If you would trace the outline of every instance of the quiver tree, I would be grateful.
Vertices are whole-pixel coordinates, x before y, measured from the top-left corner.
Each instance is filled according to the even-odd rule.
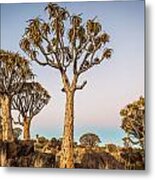
[[[125,108],[120,111],[120,114],[122,118],[122,122],[121,127],[126,133],[127,135],[128,136],[124,138],[124,140],[128,140],[128,144],[130,143],[134,145],[140,145],[143,149],[144,147],[145,128],[144,120],[145,114],[145,102],[143,97],[140,97],[139,100],[135,101],[132,103],[128,104]]]
[[[8,51],[0,50],[0,89],[1,107],[2,127],[2,134],[3,140],[13,141],[12,119],[11,116],[11,105],[12,97],[20,91],[23,85],[26,81],[32,77],[32,73],[30,69],[28,61],[17,53],[13,53]]]
[[[100,142],[101,144],[101,140],[100,139],[96,134],[92,133],[87,133],[83,135],[82,135],[79,140],[81,144],[82,145],[88,147],[94,147],[98,145]]]
[[[14,122],[18,124],[19,124],[23,126],[23,136],[24,140],[29,140],[30,138],[30,128],[31,122],[34,116],[38,114],[43,108],[49,102],[50,96],[46,90],[37,82],[28,82],[24,84],[23,87],[20,92],[13,97],[12,102],[12,108],[13,110],[17,110],[19,111],[19,115],[18,122]],[[21,119],[20,117],[22,117],[22,121]]]
[[[81,85],[78,84],[79,78],[83,73],[94,67],[102,62],[107,59],[111,58],[112,49],[106,47],[110,37],[102,28],[101,24],[94,19],[90,19],[84,23],[81,15],[70,15],[66,9],[61,7],[57,4],[49,3],[45,9],[48,15],[48,20],[46,21],[37,17],[37,18],[28,20],[28,25],[26,29],[22,39],[20,43],[21,48],[23,49],[32,60],[43,66],[49,66],[52,68],[57,69],[60,73],[63,86],[62,91],[65,92],[66,98],[65,114],[64,127],[60,168],[74,168],[73,155],[73,145],[74,123],[74,96],[76,90],[81,90],[86,86],[87,81],[83,81]]]

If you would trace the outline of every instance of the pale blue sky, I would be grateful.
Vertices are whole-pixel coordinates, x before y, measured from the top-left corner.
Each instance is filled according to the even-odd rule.
[[[91,2],[58,3],[62,6],[67,7],[68,10],[74,14],[82,12],[84,21],[97,15],[97,19],[102,23],[104,30],[111,35],[111,41],[108,45],[114,49],[113,55],[110,61],[105,62],[86,73],[80,80],[86,79],[88,83],[84,90],[76,93],[75,106],[75,139],[78,139],[80,135],[86,132],[93,132],[99,135],[103,143],[109,143],[111,142],[121,144],[121,140],[123,133],[120,128],[121,120],[120,121],[119,111],[127,104],[140,97],[140,95],[144,95],[144,1],[140,1]],[[65,104],[64,100],[65,96],[61,91],[62,86],[60,81],[59,72],[50,68],[45,68],[41,67],[36,64],[32,64],[32,68],[37,75],[37,80],[48,90],[52,97],[50,102],[35,118],[32,124],[32,134],[41,134],[50,137],[56,136],[57,137],[62,135],[63,126],[64,108]],[[44,3],[32,4],[5,4],[1,5],[1,48],[13,51],[18,51],[23,54],[19,47],[19,42],[26,26],[26,20],[37,16],[44,17],[46,14],[43,10],[46,4]]]

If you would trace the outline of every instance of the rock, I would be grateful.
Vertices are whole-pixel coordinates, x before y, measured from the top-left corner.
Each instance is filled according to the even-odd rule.
[[[30,154],[34,153],[34,145],[33,141],[21,141],[21,142],[19,146],[20,147],[18,151],[18,156],[28,156]]]
[[[35,154],[34,167],[38,167],[41,168],[41,167],[45,168],[46,167],[47,168],[51,168],[49,167],[54,168],[56,167],[55,156],[51,154],[41,153],[37,153]]]
[[[114,157],[109,154],[105,152],[100,153],[92,152],[86,152],[83,156],[82,160],[81,161],[81,168],[92,169],[124,169],[124,165],[116,160]]]

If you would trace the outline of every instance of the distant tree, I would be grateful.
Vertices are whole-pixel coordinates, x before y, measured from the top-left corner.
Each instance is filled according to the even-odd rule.
[[[38,136],[38,143],[42,144],[46,144],[48,142],[48,138],[47,140],[44,136]]]
[[[122,138],[124,145],[124,147],[129,148],[131,146],[131,142],[130,137],[126,137]]]
[[[109,152],[112,153],[117,151],[117,146],[114,144],[106,144],[106,146]]]
[[[13,129],[13,132],[15,139],[19,139],[19,137],[20,137],[22,133],[22,129],[18,127],[17,127]]]
[[[36,134],[36,141],[39,137],[39,134]]]
[[[54,137],[50,140],[52,147],[56,148],[57,144],[58,144],[58,140]]]
[[[83,135],[82,135],[79,140],[81,144],[81,145],[85,146],[89,146],[92,147],[97,146],[100,142],[101,144],[101,141],[99,137],[95,134],[91,133],[87,133]]]
[[[27,60],[19,55],[18,53],[14,53],[0,49],[0,89],[1,109],[2,125],[3,133],[2,135],[4,140],[12,141],[14,139],[13,132],[12,124],[11,109],[11,105],[12,97],[16,94],[21,90],[23,85],[26,81],[32,77],[32,73]]]
[[[50,96],[46,90],[37,82],[29,82],[25,83],[21,91],[13,97],[12,102],[12,106],[13,110],[18,110],[21,116],[22,116],[22,121],[19,117],[17,124],[21,124],[24,128],[23,136],[24,140],[29,140],[30,138],[30,128],[31,122],[34,116],[38,114],[43,108],[44,106],[48,104],[50,97]]]
[[[144,115],[145,117],[145,101],[143,97],[140,97],[139,100],[135,101],[132,103],[128,104],[125,108],[121,110],[120,114],[122,118],[122,123],[121,128],[126,132],[128,139],[133,144],[138,144],[143,148],[144,148],[144,144],[145,130]]]
[[[103,30],[101,24],[95,20],[97,18],[89,19],[84,23],[82,19],[81,15],[70,15],[66,9],[61,7],[57,4],[49,3],[45,9],[48,14],[48,21],[38,18],[30,19],[20,44],[21,47],[33,61],[37,62],[40,66],[48,66],[59,71],[63,85],[62,91],[65,93],[66,97],[65,117],[64,124],[64,129],[62,147],[61,159],[60,164],[60,168],[73,168],[74,166],[73,154],[74,132],[74,99],[76,90],[82,90],[87,83],[87,81],[83,81],[82,85],[78,85],[79,77],[85,72],[100,64],[105,60],[111,58],[112,49],[107,47],[107,44],[109,41],[110,36]]]

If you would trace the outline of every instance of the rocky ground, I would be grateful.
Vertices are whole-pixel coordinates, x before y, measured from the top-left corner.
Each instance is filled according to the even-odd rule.
[[[7,142],[0,142],[1,157],[1,166],[14,167],[36,167],[42,168],[40,167],[47,168],[58,168],[59,166],[59,161],[61,153],[61,143],[58,141],[53,140],[49,141],[46,141],[42,139],[43,140],[37,141],[19,141],[9,143]],[[123,155],[123,151],[121,151],[113,153],[108,152],[108,151],[101,147],[96,147],[92,148],[88,147],[83,147],[79,145],[75,145],[74,150],[75,168],[100,169],[144,169],[143,161],[140,155],[136,154],[132,155],[132,159],[134,167],[130,162],[130,164],[130,168],[125,168],[129,166],[129,164],[126,163],[128,158],[125,153]]]

